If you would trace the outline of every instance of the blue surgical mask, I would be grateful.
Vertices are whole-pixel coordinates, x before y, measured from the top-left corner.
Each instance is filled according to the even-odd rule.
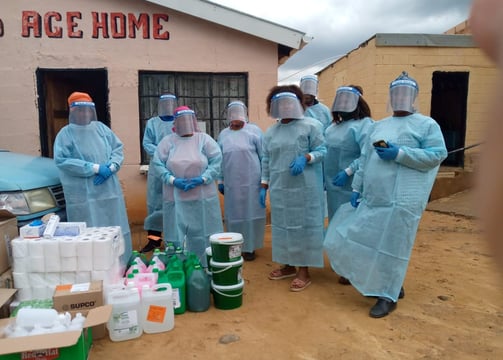
[[[172,121],[174,120],[174,116],[161,115],[161,117],[160,115],[161,120],[166,122],[168,121]]]

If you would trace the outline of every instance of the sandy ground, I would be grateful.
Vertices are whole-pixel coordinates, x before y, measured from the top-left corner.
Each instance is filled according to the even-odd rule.
[[[265,247],[258,251],[258,258],[252,262],[245,262],[243,269],[245,284],[242,307],[232,310],[219,310],[212,306],[208,312],[176,314],[174,330],[158,334],[144,334],[138,339],[121,342],[112,342],[107,338],[96,341],[90,355],[90,359],[203,359],[207,360],[228,359],[300,359],[304,360],[321,359],[503,359],[503,274],[498,272],[474,219],[430,211],[426,211],[421,222],[404,287],[407,296],[398,302],[398,308],[387,317],[380,319],[370,318],[367,313],[376,300],[363,297],[352,287],[338,284],[336,275],[326,262],[325,268],[311,270],[313,284],[303,292],[296,293],[288,291],[291,279],[276,281],[267,280],[267,275],[276,265],[271,260],[270,228],[268,229]],[[219,340],[226,335],[232,335],[236,341],[224,344]]]

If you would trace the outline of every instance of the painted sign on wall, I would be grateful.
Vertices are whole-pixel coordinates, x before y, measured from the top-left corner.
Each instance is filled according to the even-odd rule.
[[[25,38],[33,37],[38,38],[45,36],[49,38],[82,38],[86,36],[96,39],[103,38],[121,39],[128,38],[134,39],[140,36],[144,39],[169,40],[170,34],[165,28],[170,17],[166,14],[155,13],[150,15],[146,13],[141,13],[137,15],[132,13],[112,12],[90,12],[90,21],[84,21],[83,14],[78,11],[73,11],[62,13],[55,11],[49,11],[44,14],[30,10],[26,10],[22,12],[22,21],[21,36]],[[0,19],[0,36],[3,36],[3,26]]]

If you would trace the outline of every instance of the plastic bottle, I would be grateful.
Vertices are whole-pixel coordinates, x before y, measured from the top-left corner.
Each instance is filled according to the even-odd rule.
[[[153,264],[152,263],[153,261],[160,270],[164,270],[165,269],[165,265],[163,261],[160,258],[160,251],[154,251],[154,253],[151,260],[149,264],[149,266]],[[156,250],[158,250],[157,248]],[[148,272],[148,269],[147,270]]]
[[[146,257],[145,255],[140,253],[136,250],[133,250],[131,255],[128,261],[127,268],[128,268],[133,264],[134,260],[140,260],[138,261],[137,262],[137,266],[138,265],[143,269],[145,269],[148,262]]]
[[[171,330],[174,326],[174,316],[172,290],[170,283],[158,284],[151,288],[144,287],[142,291],[141,314],[142,323],[144,332],[149,333],[157,333]]]
[[[209,309],[211,301],[210,298],[210,282],[208,277],[205,271],[200,264],[196,264],[191,270],[190,268],[187,278],[187,308],[189,311],[200,312],[206,311]]]
[[[109,292],[107,298],[107,304],[112,304],[112,313],[107,324],[110,339],[113,341],[122,341],[136,338],[142,335],[143,331],[141,322],[139,322],[140,310],[140,296],[137,287],[127,288],[114,289]]]
[[[194,267],[195,265],[200,264],[200,263],[199,259],[195,253],[188,253],[186,258],[183,263],[184,271],[187,277],[189,269]]]
[[[173,306],[175,314],[183,314],[186,309],[186,291],[185,276],[180,260],[174,261],[168,269],[166,273],[168,283],[171,284],[172,289],[173,293]]]

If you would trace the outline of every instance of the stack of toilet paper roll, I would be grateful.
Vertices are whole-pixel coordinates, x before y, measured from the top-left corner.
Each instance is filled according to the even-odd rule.
[[[12,264],[14,287],[18,289],[17,300],[22,301],[36,299],[52,298],[55,287],[60,284],[79,283],[102,280],[104,284],[113,282],[122,275],[119,258],[124,252],[124,241],[120,226],[112,226],[110,227],[91,227],[86,229],[77,236],[57,236],[50,238],[32,238],[28,239],[19,237],[11,240],[12,256]]]

